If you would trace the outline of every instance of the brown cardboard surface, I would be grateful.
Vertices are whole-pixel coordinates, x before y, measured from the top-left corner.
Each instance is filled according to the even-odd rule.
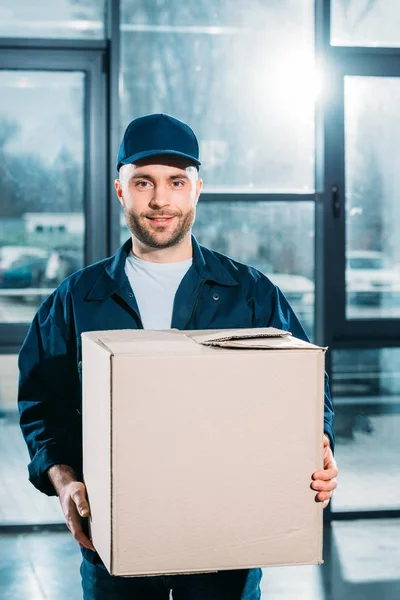
[[[85,484],[87,488],[91,514],[90,527],[92,536],[95,540],[103,561],[109,570],[111,569],[111,547],[112,543],[111,526],[111,432],[111,407],[110,402],[111,380],[111,358],[109,353],[104,351],[104,347],[86,337],[82,349],[82,362],[85,366],[82,375],[83,390],[87,390],[89,397],[83,404],[82,410],[84,447],[83,460],[83,468]]]
[[[311,474],[322,466],[324,351],[314,346],[304,351],[303,345],[264,349],[208,347],[194,340],[200,336],[229,337],[220,331],[196,332],[127,330],[83,333],[84,360],[84,469],[93,515],[92,529],[94,545],[113,574],[126,575],[196,572],[273,565],[318,563],[322,561],[322,506],[314,500],[315,492],[310,489]],[[276,338],[261,337],[255,342],[277,340],[296,340],[292,335]],[[104,475],[98,465],[111,462],[111,486],[106,465]],[[106,372],[105,363],[111,366],[111,390]],[[101,527],[108,528],[109,534],[101,533]],[[112,421],[111,446],[108,440]]]

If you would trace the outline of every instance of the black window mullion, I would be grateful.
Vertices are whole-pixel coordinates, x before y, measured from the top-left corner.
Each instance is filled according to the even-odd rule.
[[[107,212],[108,216],[108,223],[107,240],[108,254],[112,254],[120,245],[120,219],[121,207],[116,195],[114,187],[114,180],[119,177],[116,168],[117,156],[121,135],[119,86],[120,70],[120,0],[108,0],[107,5],[107,29],[109,49],[108,58],[108,116],[107,120],[108,126],[108,141],[107,146],[108,154],[107,158],[108,172],[108,180],[107,184],[108,194]]]

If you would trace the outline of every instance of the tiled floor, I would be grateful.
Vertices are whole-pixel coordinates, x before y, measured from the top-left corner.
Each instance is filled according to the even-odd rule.
[[[326,527],[324,549],[325,563],[321,566],[286,567],[265,569],[262,582],[263,600],[400,600],[400,520],[382,520],[378,521],[360,521],[335,523],[331,528]],[[33,533],[22,535],[4,534],[0,536],[0,600],[78,600],[82,598],[79,572],[80,552],[69,533]]]

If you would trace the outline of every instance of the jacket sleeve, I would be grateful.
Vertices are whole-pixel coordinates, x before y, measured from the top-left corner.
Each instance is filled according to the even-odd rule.
[[[269,302],[259,300],[260,308],[259,314],[263,316],[256,326],[261,327],[265,326],[278,328],[286,331],[290,331],[294,336],[305,341],[310,341],[294,312],[284,295],[275,284],[268,295]],[[324,432],[329,436],[332,452],[334,452],[335,444],[335,438],[333,430],[334,411],[330,393],[328,374],[325,371],[324,409]]]
[[[71,466],[80,478],[82,467],[82,443],[80,401],[80,386],[76,356],[76,343],[74,339],[68,342],[67,327],[62,310],[54,310],[58,299],[55,295],[42,305],[34,318],[19,354],[19,379],[18,402],[21,429],[28,448],[31,461],[28,466],[29,479],[36,488],[50,496],[56,493],[47,475],[47,471],[53,464],[65,464]]]

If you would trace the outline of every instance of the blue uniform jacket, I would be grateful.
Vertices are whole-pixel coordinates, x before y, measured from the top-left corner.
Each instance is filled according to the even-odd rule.
[[[89,266],[68,277],[42,304],[33,320],[19,355],[19,395],[20,425],[30,453],[29,479],[39,490],[49,495],[56,494],[47,476],[47,470],[54,464],[69,464],[81,478],[82,467],[81,372],[81,333],[86,331],[143,328],[137,303],[124,269],[126,258],[131,249],[130,239],[113,256]],[[259,271],[200,245],[192,235],[193,264],[184,277],[175,296],[171,327],[179,329],[212,329],[261,327],[272,326],[292,332],[296,337],[307,340],[306,334],[281,291]],[[333,447],[333,410],[326,377],[324,427]]]

